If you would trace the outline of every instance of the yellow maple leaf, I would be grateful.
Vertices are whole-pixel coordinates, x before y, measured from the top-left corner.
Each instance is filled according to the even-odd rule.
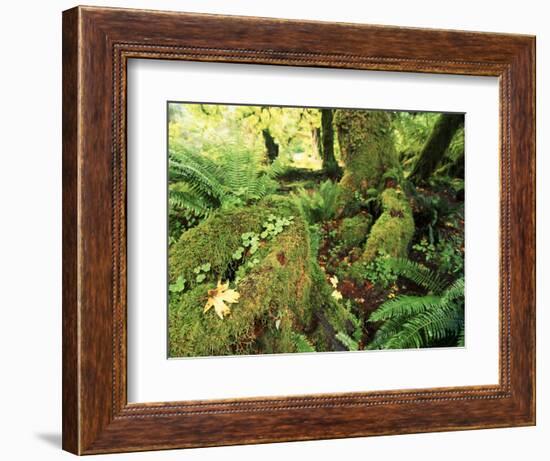
[[[216,313],[223,321],[223,318],[231,313],[229,306],[225,303],[233,304],[238,302],[240,295],[237,291],[228,288],[229,286],[229,281],[224,284],[219,280],[216,288],[208,291],[208,299],[206,304],[204,307],[204,314],[212,307],[214,307]]]

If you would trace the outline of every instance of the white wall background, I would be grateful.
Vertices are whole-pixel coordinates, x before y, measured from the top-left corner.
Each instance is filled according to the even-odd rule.
[[[60,450],[61,396],[61,11],[76,5],[71,1],[60,0],[45,2],[4,2],[0,19],[0,38],[2,62],[0,76],[0,207],[0,347],[2,363],[0,385],[2,404],[0,411],[0,457],[11,460],[26,459],[57,460],[72,457]],[[545,310],[549,294],[548,288],[543,286],[550,258],[550,249],[543,241],[543,234],[550,232],[550,219],[542,212],[550,197],[550,180],[543,184],[543,176],[550,174],[542,153],[550,148],[550,136],[541,128],[550,124],[550,94],[544,84],[550,77],[550,33],[545,2],[534,0],[485,2],[465,0],[451,4],[429,0],[388,0],[381,2],[360,2],[356,0],[316,1],[275,0],[268,2],[249,0],[168,0],[98,1],[88,0],[87,4],[335,21],[537,34],[538,131],[538,427],[308,442],[118,455],[117,459],[154,460],[189,460],[304,459],[329,460],[351,458],[430,460],[498,459],[502,461],[521,459],[547,460],[550,431],[550,372],[545,363],[550,355],[550,338],[542,336],[550,325]]]

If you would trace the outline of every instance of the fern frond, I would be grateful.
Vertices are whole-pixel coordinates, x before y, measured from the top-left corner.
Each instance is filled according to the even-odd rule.
[[[204,167],[201,163],[195,161],[195,159],[190,157],[181,160],[169,160],[169,172],[171,181],[185,182],[191,191],[203,196],[208,196],[217,202],[221,203],[225,194],[222,185],[217,177],[209,169]]]
[[[348,350],[352,351],[356,351],[359,349],[359,345],[357,341],[350,337],[347,333],[340,331],[335,336],[337,340],[345,346]]]
[[[256,179],[258,171],[258,165],[253,155],[248,151],[236,150],[229,155],[222,156],[223,160],[224,158],[223,167],[224,174],[223,179],[224,185],[233,191],[237,191],[241,189],[248,190],[252,182]]]
[[[325,213],[325,218],[329,219],[335,215],[338,204],[338,200],[341,190],[338,184],[334,183],[330,180],[326,180],[320,185],[319,190],[320,195],[321,195]]]
[[[338,205],[338,200],[341,190],[338,184],[334,183],[329,180],[325,180],[316,191],[308,191],[303,188],[299,188],[294,195],[295,199],[304,212],[308,220],[311,224],[318,222],[333,219],[336,214]]]
[[[445,286],[445,284],[441,277],[426,267],[413,261],[401,258],[396,258],[389,261],[389,265],[397,275],[407,278],[419,286],[427,290],[431,293],[441,293]]]
[[[377,331],[372,341],[368,344],[367,349],[383,349],[388,339],[394,336],[399,333],[402,328],[403,324],[402,319],[398,318],[390,318],[383,323]]]
[[[465,345],[465,329],[464,324],[463,324],[458,337],[457,346],[462,347],[466,346]]]
[[[404,323],[402,329],[385,343],[385,348],[389,349],[420,348],[431,342],[440,340],[450,334],[456,334],[456,322],[449,322],[449,311],[441,306],[439,308],[426,311],[413,317],[408,321]]]
[[[425,347],[443,340],[452,338],[456,339],[459,345],[464,343],[464,278],[458,279],[448,286],[444,288],[441,278],[425,267],[408,260],[393,260],[392,265],[398,274],[409,279],[433,293],[423,296],[400,296],[392,300],[387,301],[371,314],[368,322],[383,322],[368,347],[370,349],[397,349]]]
[[[464,279],[465,278],[461,277],[454,282],[445,290],[443,298],[449,301],[453,301],[464,297],[465,283]]]
[[[403,295],[395,298],[384,303],[370,315],[369,320],[373,322],[382,321],[392,318],[396,318],[420,314],[421,313],[439,306],[441,302],[441,297],[432,295],[422,296],[415,296]]]
[[[305,335],[299,333],[293,332],[292,337],[293,342],[297,352],[301,353],[310,352],[315,352],[315,349],[308,339]]]
[[[269,167],[266,172],[270,178],[275,179],[279,178],[279,177],[284,175],[288,170],[288,166],[282,161],[280,157],[279,157],[273,161]]]
[[[225,147],[226,151],[221,157],[220,161],[219,180],[223,184],[224,190],[227,195],[233,195],[238,197],[245,202],[253,200],[259,200],[275,190],[276,186],[274,182],[264,170],[262,163],[262,157],[257,153],[232,144]]]
[[[177,209],[186,209],[192,211],[198,216],[207,216],[211,209],[216,205],[209,198],[192,192],[187,189],[181,189],[179,190],[172,188],[169,191],[169,207]]]
[[[179,178],[171,176],[178,173],[170,167],[171,164],[182,165],[190,164],[201,170],[204,174],[214,178],[219,178],[220,174],[220,167],[217,162],[215,162],[205,155],[196,153],[186,150],[178,149],[180,150],[171,150],[169,153],[169,165],[170,181],[178,181]]]

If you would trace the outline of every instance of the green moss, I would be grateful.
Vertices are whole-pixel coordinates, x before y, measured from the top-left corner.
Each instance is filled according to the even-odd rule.
[[[371,215],[359,214],[353,217],[343,219],[340,225],[339,232],[340,241],[344,249],[349,250],[360,245],[365,241],[372,223],[372,219]]]
[[[211,266],[207,280],[214,281],[223,277],[232,261],[232,254],[241,244],[241,234],[248,232],[261,232],[262,224],[271,213],[280,216],[297,215],[298,211],[295,206],[289,200],[278,197],[272,197],[268,200],[245,208],[237,208],[217,211],[199,225],[183,233],[178,241],[170,247],[169,258],[169,276],[171,284],[181,275],[194,286],[195,275],[193,271],[197,266],[207,263]]]
[[[210,276],[204,283],[191,285],[191,289],[170,298],[169,313],[170,357],[238,354],[262,352],[293,352],[296,347],[292,335],[294,329],[302,330],[311,320],[311,312],[309,300],[311,287],[309,237],[306,223],[299,210],[290,200],[279,198],[244,209],[219,212],[195,228],[183,234],[170,256],[170,278],[190,274],[198,264],[209,262],[212,267]],[[235,289],[240,293],[239,302],[231,305],[231,315],[222,321],[212,310],[207,313],[203,313],[208,291],[214,287],[218,278],[227,273],[232,260],[231,255],[240,244],[241,233],[252,231],[258,232],[269,214],[295,217],[293,222],[271,241],[265,241],[255,256],[260,260],[239,283]]]
[[[351,334],[355,331],[357,320],[351,312],[340,302],[338,302],[331,296],[333,289],[327,282],[324,274],[318,265],[316,264],[312,266],[312,285],[310,302],[313,310],[316,315],[315,323],[316,327],[311,333],[309,337],[317,351],[326,351],[345,350],[336,338],[337,332],[345,332]]]
[[[415,227],[411,208],[404,193],[397,189],[388,188],[381,195],[381,201],[383,213],[374,224],[367,240],[361,262],[372,262],[380,252],[393,257],[406,257],[409,245],[413,236]]]
[[[352,336],[358,321],[342,302],[337,302],[331,295],[333,290],[317,262],[316,255],[318,244],[317,227],[309,228],[298,207],[288,197],[268,200],[247,208],[219,211],[195,228],[185,233],[171,249],[170,260],[170,279],[174,280],[180,275],[191,281],[185,291],[170,294],[169,311],[169,333],[170,357],[267,353],[309,352],[308,343],[317,351],[345,350],[335,337],[340,331]],[[270,214],[295,217],[294,221],[272,240],[264,240],[255,256],[260,261],[241,278],[237,286],[232,285],[240,294],[239,302],[231,305],[231,315],[222,320],[212,310],[204,314],[203,309],[208,297],[208,290],[214,288],[218,279],[231,273],[231,265],[237,263],[230,257],[241,243],[240,234],[251,231],[258,232]],[[369,218],[364,216],[346,220],[345,233],[348,240],[359,239],[358,234],[366,231]],[[193,268],[206,263],[212,265],[206,280],[198,284]]]
[[[338,138],[342,156],[345,164],[345,171],[340,183],[345,191],[341,198],[343,204],[347,205],[353,199],[356,192],[365,195],[369,188],[378,188],[381,182],[383,174],[388,170],[398,165],[398,157],[395,149],[391,126],[391,121],[388,113],[380,111],[346,110],[336,110],[334,119],[338,132]]]

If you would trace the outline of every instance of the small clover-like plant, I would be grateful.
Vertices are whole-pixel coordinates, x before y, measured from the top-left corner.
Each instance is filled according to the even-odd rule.
[[[245,248],[249,248],[250,253],[252,254],[256,252],[258,248],[260,240],[260,236],[257,233],[253,232],[246,232],[248,233],[243,233],[241,236],[242,244]]]
[[[232,255],[232,259],[236,260],[240,260],[243,256],[245,249],[243,246],[240,246]]]
[[[169,291],[172,293],[179,293],[181,292],[185,289],[186,281],[181,274],[176,280],[174,283],[169,285]]]
[[[241,245],[231,254],[231,258],[235,261],[239,261],[235,276],[235,284],[238,284],[244,277],[248,270],[256,266],[261,260],[256,257],[248,260],[248,257],[252,257],[259,249],[263,241],[272,239],[284,230],[284,228],[292,224],[294,217],[278,217],[270,213],[263,224],[263,232],[257,233],[252,231],[241,234]],[[201,277],[201,281],[204,280],[199,270],[197,277]]]
[[[259,236],[263,239],[272,239],[282,232],[284,228],[290,225],[293,221],[294,217],[293,216],[287,217],[278,217],[272,214],[270,214],[267,219],[263,224],[263,230]]]
[[[234,254],[234,259],[239,259],[242,257],[242,253],[238,258],[237,256],[241,253],[240,250],[242,248],[244,254],[244,249],[247,248],[250,254],[254,254],[258,250],[260,242],[260,237],[257,233],[253,232],[249,232],[241,234],[242,247],[239,247]]]
[[[256,266],[259,262],[259,260],[258,258],[254,258],[246,263],[248,268],[252,268]]]
[[[196,282],[199,283],[203,282],[206,278],[208,273],[211,269],[211,264],[209,263],[205,263],[203,264],[198,266],[193,269],[193,271],[196,275]]]

